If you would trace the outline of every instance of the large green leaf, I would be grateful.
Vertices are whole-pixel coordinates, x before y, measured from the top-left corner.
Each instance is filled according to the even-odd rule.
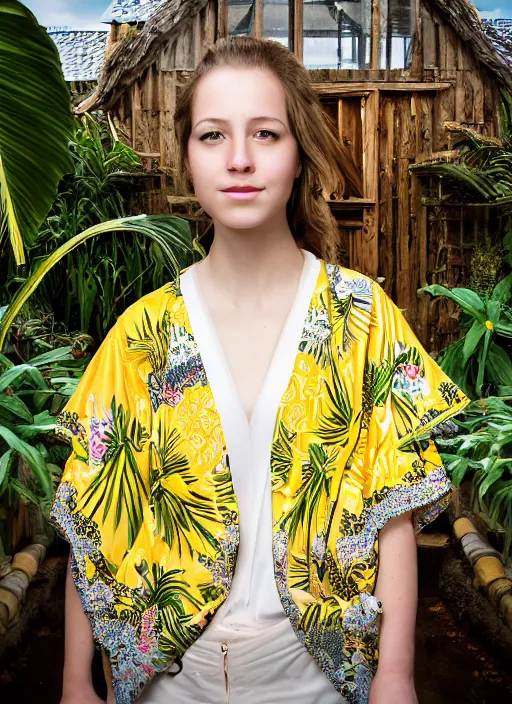
[[[43,278],[55,264],[81,244],[91,238],[108,232],[119,231],[139,232],[156,242],[160,247],[169,267],[178,278],[186,253],[192,252],[192,247],[189,224],[185,219],[172,215],[139,215],[107,221],[91,227],[67,241],[50,254],[39,266],[16,294],[0,322],[0,349],[2,349],[6,334],[23,305],[38,286]]]
[[[40,371],[35,367],[27,363],[11,367],[5,371],[0,376],[0,392],[2,392],[15,382],[26,376],[34,386],[43,390],[49,389]]]
[[[463,366],[467,363],[469,359],[474,352],[487,329],[485,325],[475,319],[471,328],[466,335],[464,339],[463,354]]]
[[[47,471],[44,460],[40,452],[35,448],[21,439],[14,433],[4,426],[0,426],[0,437],[2,437],[10,448],[23,456],[26,460],[32,471],[34,476],[47,496],[51,495],[52,489],[51,479]]]
[[[1,0],[0,5],[0,243],[7,234],[10,238],[17,265],[25,263],[24,246],[33,244],[38,229],[49,211],[61,177],[73,170],[68,144],[72,136],[72,124],[70,94],[63,77],[59,55],[56,46],[31,12],[17,0]]]
[[[509,274],[498,282],[493,291],[492,296],[492,300],[497,300],[501,302],[506,304],[512,302],[512,274]]]
[[[475,292],[470,289],[464,288],[458,288],[450,289],[438,284],[435,284],[418,289],[418,293],[428,293],[434,296],[443,296],[449,298],[458,304],[463,310],[474,318],[485,323],[485,305],[481,298]]]

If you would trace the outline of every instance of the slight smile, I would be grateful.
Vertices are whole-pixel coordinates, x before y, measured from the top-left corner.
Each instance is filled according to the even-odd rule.
[[[233,190],[231,191],[221,191],[229,197],[239,200],[251,200],[255,198],[261,191],[260,190],[240,191]]]

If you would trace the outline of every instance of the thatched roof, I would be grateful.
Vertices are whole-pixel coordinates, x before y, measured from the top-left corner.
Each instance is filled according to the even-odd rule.
[[[498,19],[496,20],[484,20],[483,23],[485,32],[495,48],[500,55],[508,64],[512,66],[512,19]]]
[[[148,20],[141,31],[132,37],[126,37],[115,46],[105,62],[98,80],[98,85],[93,94],[76,108],[75,112],[84,112],[99,107],[108,108],[114,104],[127,87],[131,85],[155,60],[164,42],[171,36],[178,32],[187,21],[198,13],[208,4],[208,0],[167,0]]]
[[[58,48],[65,80],[69,82],[76,81],[96,81],[103,62],[108,36],[108,31],[83,30],[72,30],[68,28],[60,28],[56,27],[47,29],[49,35]]]
[[[434,10],[448,23],[452,26],[459,35],[473,50],[479,61],[494,73],[502,85],[512,92],[512,66],[501,54],[498,48],[486,33],[482,20],[474,6],[469,0],[427,0]]]
[[[102,16],[101,21],[107,23],[135,23],[147,21],[165,0],[113,0]]]
[[[155,12],[136,36],[125,38],[115,46],[105,62],[98,80],[98,86],[93,94],[76,108],[76,112],[84,112],[101,106],[106,109],[112,107],[123,93],[155,60],[163,43],[178,32],[183,24],[198,13],[206,5],[208,0],[167,0]],[[512,68],[485,33],[482,21],[470,0],[425,0],[459,35],[471,47],[480,61],[497,77],[498,81],[512,92]]]

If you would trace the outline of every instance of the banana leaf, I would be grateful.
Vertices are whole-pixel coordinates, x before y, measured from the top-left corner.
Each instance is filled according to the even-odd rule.
[[[0,243],[8,235],[18,266],[25,263],[24,247],[33,245],[37,233],[53,202],[59,182],[63,175],[72,171],[73,166],[68,146],[72,135],[72,124],[70,94],[63,77],[59,55],[56,47],[44,28],[39,25],[35,17],[22,3],[15,0],[3,0],[0,4]]]
[[[46,274],[51,270],[53,266],[82,243],[99,235],[116,231],[138,232],[148,237],[159,245],[169,267],[177,277],[186,260],[186,256],[194,250],[191,241],[189,224],[185,219],[170,215],[140,215],[108,221],[89,228],[63,244],[42,261],[39,266],[16,294],[0,322],[0,349],[2,348],[7,332],[24,304],[36,289]]]

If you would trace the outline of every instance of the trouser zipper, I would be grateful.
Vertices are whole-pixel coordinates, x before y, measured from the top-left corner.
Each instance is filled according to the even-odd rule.
[[[221,643],[221,650],[223,654],[224,662],[224,673],[226,688],[226,704],[229,704],[230,700],[230,686],[228,668],[228,643]]]

